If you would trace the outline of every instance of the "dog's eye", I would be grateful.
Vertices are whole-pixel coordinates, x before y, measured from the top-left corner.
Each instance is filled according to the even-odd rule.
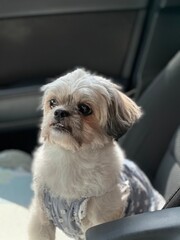
[[[49,105],[51,109],[58,105],[58,103],[56,99],[52,99],[49,101]]]
[[[79,112],[83,114],[85,116],[87,116],[91,114],[92,113],[92,109],[88,106],[87,105],[82,103],[83,104],[79,104],[78,107]]]

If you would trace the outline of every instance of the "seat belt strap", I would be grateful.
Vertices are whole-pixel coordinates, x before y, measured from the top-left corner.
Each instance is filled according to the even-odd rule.
[[[176,191],[168,200],[164,206],[163,209],[171,208],[180,206],[180,186]]]

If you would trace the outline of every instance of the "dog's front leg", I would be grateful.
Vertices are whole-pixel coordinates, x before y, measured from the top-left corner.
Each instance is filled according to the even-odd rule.
[[[39,202],[39,200],[35,198],[33,201],[33,202],[30,209],[30,219],[28,229],[28,240],[55,240],[55,228],[54,226],[48,219],[42,208],[42,206]]]

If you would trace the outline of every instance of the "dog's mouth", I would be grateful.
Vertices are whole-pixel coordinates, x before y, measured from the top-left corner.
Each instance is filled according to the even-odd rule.
[[[59,122],[54,122],[50,124],[50,128],[51,127],[55,130],[62,132],[71,133],[71,128],[66,126],[63,124]]]

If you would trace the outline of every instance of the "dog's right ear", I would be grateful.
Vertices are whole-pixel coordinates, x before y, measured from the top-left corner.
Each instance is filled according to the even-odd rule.
[[[115,139],[117,139],[126,133],[129,128],[141,117],[142,113],[141,109],[136,103],[123,93],[119,91],[115,84],[114,83],[115,88],[111,90],[111,94],[110,92],[111,97],[111,101],[108,108],[108,117],[107,121],[106,130],[107,134],[111,136]]]

